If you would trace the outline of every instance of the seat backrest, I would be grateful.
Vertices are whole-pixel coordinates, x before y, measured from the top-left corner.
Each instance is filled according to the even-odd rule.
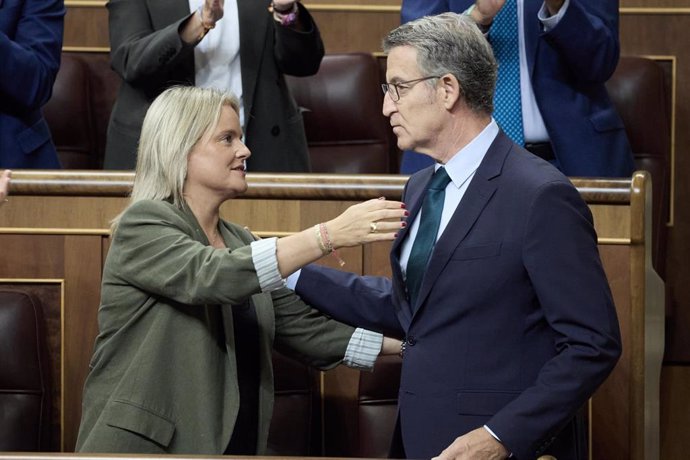
[[[295,99],[302,110],[313,172],[325,173],[391,173],[389,124],[381,112],[383,95],[380,89],[379,67],[374,57],[367,53],[326,54],[317,74],[309,77],[287,77],[288,84]]]
[[[652,178],[653,197],[652,228],[652,255],[653,265],[658,274],[664,279],[665,270],[667,238],[666,223],[668,219],[670,196],[670,155],[671,147],[669,97],[664,69],[655,61],[648,58],[632,56],[623,56],[610,80],[606,84],[610,97],[623,120],[633,153],[637,169],[649,171]]]
[[[46,343],[44,318],[41,305],[37,298],[26,292],[0,289],[0,451],[41,451],[50,449],[51,400],[50,367]]]
[[[397,356],[386,356],[377,358],[375,372],[361,372],[359,378],[358,411],[358,437],[357,450],[353,456],[364,458],[388,458],[397,416],[397,402],[401,370],[401,359]]]
[[[51,131],[60,161],[65,169],[102,169],[105,149],[105,141],[108,122],[120,83],[120,79],[110,67],[109,56],[104,53],[84,53],[62,52],[61,65],[54,84],[52,97],[44,108],[44,114]]]
[[[274,389],[275,397],[273,416],[269,433],[267,451],[268,455],[281,456],[321,456],[320,384],[317,370],[275,351],[273,355]]]

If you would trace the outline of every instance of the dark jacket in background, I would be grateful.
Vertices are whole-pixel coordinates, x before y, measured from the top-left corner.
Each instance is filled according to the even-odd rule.
[[[50,169],[61,167],[51,137],[50,130],[40,110],[50,98],[60,62],[63,34],[64,5],[62,0],[0,0],[0,168],[27,168]]]
[[[300,4],[300,19],[308,27],[308,32],[298,32],[275,22],[267,9],[269,1],[249,0],[237,0],[240,29],[240,50],[245,118],[244,134],[246,143],[253,153],[247,164],[250,171],[293,172],[305,172],[310,170],[309,155],[301,114],[287,86],[284,75],[307,76],[317,73],[324,51],[318,28],[306,9]],[[194,47],[181,41],[178,30],[181,24],[190,14],[188,0],[112,0],[108,2],[112,67],[123,79],[109,124],[104,165],[105,169],[134,169],[136,162],[136,149],[144,116],[151,102],[163,91],[173,85],[195,85]]]

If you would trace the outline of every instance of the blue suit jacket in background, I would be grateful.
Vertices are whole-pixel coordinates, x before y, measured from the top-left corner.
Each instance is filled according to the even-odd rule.
[[[49,128],[40,110],[49,99],[59,67],[63,36],[64,4],[62,0],[0,0],[0,168],[61,168],[56,151],[52,142]]]
[[[524,31],[528,70],[534,93],[556,156],[556,165],[566,176],[599,177],[629,177],[634,170],[634,162],[622,120],[615,110],[604,85],[617,67],[620,49],[618,30],[618,0],[571,0],[567,12],[555,28],[546,34],[537,16],[544,0],[524,0]],[[424,16],[450,11],[461,13],[473,4],[473,0],[403,0],[401,21],[405,22]],[[430,164],[432,160],[417,155],[411,165],[401,172],[410,173]]]

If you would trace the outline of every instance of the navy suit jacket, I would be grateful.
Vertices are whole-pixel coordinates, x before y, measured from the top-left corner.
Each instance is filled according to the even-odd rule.
[[[314,265],[303,269],[295,290],[309,303],[343,322],[408,339],[403,361],[399,397],[399,427],[405,452],[408,458],[429,458],[437,455],[458,436],[487,424],[518,460],[550,454],[560,459],[584,458],[586,452],[584,427],[574,421],[577,412],[613,369],[621,350],[618,322],[608,283],[599,257],[591,213],[572,183],[551,165],[513,144],[502,131],[492,144],[461,201],[435,247],[415,305],[409,305],[398,255],[410,226],[402,230],[391,251],[392,278],[358,276]],[[410,223],[419,212],[424,191],[434,169],[429,167],[410,177],[403,198],[411,212]]]
[[[618,63],[620,48],[618,32],[618,0],[571,0],[567,12],[555,28],[545,34],[537,15],[544,0],[524,0],[524,36],[529,76],[556,158],[556,166],[567,176],[629,177],[634,170],[634,162],[622,120],[615,110],[606,90],[605,83],[611,76]],[[419,17],[449,11],[464,12],[474,0],[403,0],[401,21],[406,22]]]
[[[63,34],[64,5],[62,0],[0,0],[0,168],[61,168],[56,151],[51,139],[50,131],[40,109],[49,100],[59,67]]]

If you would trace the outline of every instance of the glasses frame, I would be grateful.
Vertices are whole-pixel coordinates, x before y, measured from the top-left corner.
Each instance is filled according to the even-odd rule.
[[[437,79],[443,77],[440,75],[438,76],[429,76],[402,82],[392,83],[385,83],[381,84],[384,95],[384,98],[387,93],[393,102],[398,102],[401,98],[400,89],[409,89],[418,83],[424,81],[432,79]],[[391,88],[395,90],[391,92]]]

